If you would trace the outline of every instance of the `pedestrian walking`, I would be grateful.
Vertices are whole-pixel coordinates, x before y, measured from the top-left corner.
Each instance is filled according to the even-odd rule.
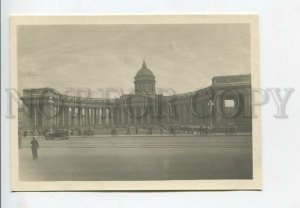
[[[131,128],[127,127],[127,135],[128,135],[132,134],[130,133],[130,129]]]
[[[38,158],[38,154],[39,144],[35,137],[34,136],[31,142],[31,146],[32,152],[33,160],[36,160]]]
[[[138,133],[138,127],[136,125],[135,129],[137,135]]]

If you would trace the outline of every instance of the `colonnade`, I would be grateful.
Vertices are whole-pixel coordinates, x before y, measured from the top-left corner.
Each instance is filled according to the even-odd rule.
[[[43,117],[42,119],[42,123],[35,123],[35,126],[50,127],[48,126],[61,127],[68,127],[85,126],[89,126],[98,127],[108,125],[114,125],[114,117],[112,107],[81,107],[63,106],[57,107],[49,105],[42,111],[47,113],[48,116],[38,115]],[[35,114],[34,116],[39,116]],[[35,118],[34,118],[36,120],[40,120]]]
[[[208,113],[207,107],[205,107],[206,103],[196,107],[195,112],[191,109],[187,102],[178,102],[171,105],[164,105],[159,109],[154,106],[148,106],[147,108],[137,105],[130,107],[130,111],[123,106],[117,106],[115,105],[102,107],[102,106],[71,106],[67,105],[63,106],[56,106],[47,104],[43,106],[42,111],[33,106],[29,117],[30,119],[30,124],[31,128],[50,127],[56,127],[60,128],[84,126],[96,127],[109,126],[121,126],[158,125],[181,124],[191,124],[196,123],[198,124],[207,122],[210,118],[209,117],[201,118],[194,113],[200,114],[200,116]]]
[[[175,124],[186,125],[223,125],[230,120],[228,118],[224,118],[216,113],[211,113],[212,109],[209,105],[210,98],[204,97],[198,100],[195,100],[194,104],[189,103],[189,99],[186,97],[178,98],[178,99],[173,103],[168,103],[166,100],[158,103],[159,107],[151,104],[145,107],[140,103],[132,103],[127,109],[120,100],[118,100],[102,104],[100,103],[86,103],[76,106],[71,103],[57,106],[48,102],[37,105],[31,105],[31,109],[29,109],[29,114],[28,127],[33,128],[44,128],[55,127],[59,128],[80,127],[94,127],[94,128],[106,126],[119,126],[164,125],[171,125]],[[242,105],[246,107],[249,106],[248,100],[244,95]],[[233,118],[233,120],[239,120],[247,125],[250,125],[240,117],[243,115]]]

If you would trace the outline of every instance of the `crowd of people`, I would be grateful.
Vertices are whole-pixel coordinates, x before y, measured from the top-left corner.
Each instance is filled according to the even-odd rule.
[[[68,135],[73,136],[77,131],[77,135],[80,136],[94,136],[95,132],[93,128],[81,128],[77,129],[74,129],[76,130],[70,129],[69,132],[70,134]]]
[[[32,136],[41,136],[46,134],[46,131],[44,131],[40,129],[36,130],[38,129],[31,129],[29,130],[24,130],[22,131],[22,135],[23,137]]]
[[[163,134],[179,135],[182,134],[195,135],[204,136],[215,133],[222,133],[226,135],[237,135],[237,126],[225,126],[222,128],[216,129],[210,126],[196,126],[174,125],[170,125],[168,126],[138,126],[106,127],[104,130],[100,130],[98,131],[108,132],[105,129],[110,129],[110,135],[116,136],[120,134],[125,135],[130,135],[134,134],[136,135],[141,134],[147,135],[158,134],[162,135]],[[95,130],[91,127],[84,127],[82,128],[73,128],[63,129],[66,133],[67,136],[95,136]],[[56,130],[50,129],[33,129],[27,130],[22,131],[22,135],[25,139],[28,136],[43,136],[50,132]]]
[[[186,126],[180,125],[182,126],[171,125],[173,126],[139,126],[141,127],[136,126],[118,127],[120,128],[112,127],[111,130],[111,134],[112,136],[116,136],[120,134],[131,135],[133,134],[138,135],[138,134],[151,135],[155,133],[160,135],[165,134],[177,135],[184,134],[206,136],[210,134],[217,133],[224,133],[227,135],[236,135],[237,133],[237,127],[235,126],[225,126],[221,129],[216,130],[218,129],[213,128],[210,126],[197,126],[199,127],[191,126]]]
[[[59,129],[65,131],[67,136],[92,136],[95,134],[95,130],[91,127],[85,127],[83,128],[73,128]],[[22,131],[22,135],[25,139],[28,136],[44,136],[48,133],[50,133],[56,131],[56,129],[52,129],[50,128],[48,129],[36,129],[24,130]]]

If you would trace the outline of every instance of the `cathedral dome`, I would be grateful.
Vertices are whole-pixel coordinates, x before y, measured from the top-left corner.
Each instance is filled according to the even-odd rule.
[[[147,68],[145,61],[143,61],[142,67],[137,73],[135,77],[135,81],[155,81],[155,77],[152,72],[152,71]]]
[[[147,67],[145,61],[143,61],[142,67],[137,73],[135,77],[135,83],[134,81],[135,87],[135,93],[138,94],[142,93],[151,94],[155,93],[155,77],[151,71]]]

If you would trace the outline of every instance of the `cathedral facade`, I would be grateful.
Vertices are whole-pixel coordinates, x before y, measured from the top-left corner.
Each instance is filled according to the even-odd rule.
[[[91,127],[93,128],[135,126],[169,126],[173,125],[196,126],[206,126],[219,131],[225,127],[235,125],[238,132],[251,132],[252,128],[251,91],[251,75],[221,76],[213,77],[211,86],[192,92],[188,92],[183,94],[174,94],[167,96],[157,93],[155,87],[156,81],[154,75],[144,61],[141,68],[138,71],[134,79],[135,90],[133,94],[122,95],[119,99],[102,99],[71,96],[64,95],[51,88],[46,88],[24,89],[22,98],[23,106],[19,110],[19,128],[26,129],[37,129]]]

